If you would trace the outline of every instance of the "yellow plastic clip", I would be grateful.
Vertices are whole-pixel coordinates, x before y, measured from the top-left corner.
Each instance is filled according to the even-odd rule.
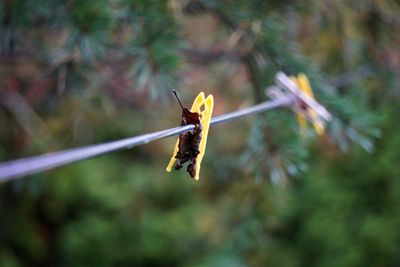
[[[325,128],[319,117],[318,113],[314,110],[308,107],[304,111],[304,113],[296,112],[301,134],[304,138],[306,136],[307,128],[307,121],[305,116],[308,116],[312,122],[315,130],[318,135],[323,135],[325,131]],[[314,95],[308,79],[306,75],[301,73],[296,77],[292,76],[291,79],[300,89],[303,92],[310,98],[314,100]]]
[[[196,112],[200,115],[200,119],[203,127],[202,133],[202,137],[200,142],[199,149],[200,152],[196,160],[196,170],[194,179],[199,181],[199,176],[201,163],[205,153],[207,138],[209,130],[214,103],[212,94],[205,98],[204,92],[200,92],[196,97],[191,108],[191,112]],[[173,154],[166,169],[167,172],[171,172],[171,170],[176,161],[175,155],[178,153],[179,147],[179,139],[178,139],[175,146]]]

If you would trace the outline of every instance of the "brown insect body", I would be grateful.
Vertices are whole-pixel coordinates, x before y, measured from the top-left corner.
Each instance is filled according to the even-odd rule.
[[[202,136],[202,126],[199,114],[195,112],[192,112],[188,109],[183,107],[175,91],[173,91],[182,109],[182,117],[181,126],[183,126],[191,124],[195,124],[195,128],[196,129],[179,134],[179,143],[178,147],[179,149],[175,157],[177,159],[175,169],[178,170],[182,168],[184,163],[189,162],[187,169],[187,171],[193,179],[195,177],[196,163],[196,159],[200,152],[199,147]]]

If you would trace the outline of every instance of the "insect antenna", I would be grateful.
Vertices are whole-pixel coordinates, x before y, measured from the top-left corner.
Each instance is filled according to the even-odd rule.
[[[176,97],[176,98],[178,101],[183,111],[184,109],[184,108],[175,90],[172,90],[172,91]]]

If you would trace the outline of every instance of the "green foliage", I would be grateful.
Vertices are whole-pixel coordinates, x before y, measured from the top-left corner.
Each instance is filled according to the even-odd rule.
[[[400,214],[397,209],[400,184],[398,179],[399,169],[389,163],[400,156],[399,151],[390,147],[399,145],[400,139],[392,132],[387,134],[385,139],[380,141],[374,155],[368,154],[359,150],[353,150],[351,155],[329,162],[326,156],[319,157],[311,167],[314,172],[310,175],[301,177],[293,188],[293,198],[290,204],[291,214],[282,217],[282,226],[277,237],[280,245],[273,250],[276,254],[271,254],[275,264],[284,265],[283,255],[291,251],[296,251],[302,265],[325,266],[374,266],[378,265],[395,266],[398,261],[400,236],[393,230],[400,221]]]
[[[75,5],[71,7],[71,17],[73,22],[82,32],[86,33],[90,33],[96,30],[106,30],[110,23],[111,16],[110,11],[110,7],[107,0],[92,2],[94,1],[90,1],[84,0],[86,1],[79,1],[78,6]]]
[[[291,75],[303,72],[309,77],[317,98],[334,116],[324,136],[317,137],[310,126],[306,139],[300,136],[296,118],[289,110],[281,109],[211,127],[200,183],[193,182],[183,171],[168,174],[164,171],[174,143],[174,138],[89,160],[0,185],[0,266],[334,266],[398,266],[400,261],[400,236],[397,229],[400,222],[400,170],[398,166],[400,139],[396,129],[399,124],[398,81],[400,67],[398,41],[400,7],[396,1],[278,1],[152,0],[48,1],[4,0],[0,6],[0,161],[122,138],[175,126],[180,123],[180,107],[175,103],[170,105],[170,90],[177,87],[186,106],[200,90],[214,94],[216,115],[266,100],[265,88],[273,84],[275,72],[282,70]],[[353,71],[360,68],[368,70],[368,75]]]
[[[134,81],[134,89],[140,92],[148,90],[152,98],[161,100],[166,98],[170,90],[176,86],[176,78],[174,74],[178,69],[181,62],[179,54],[179,50],[180,45],[177,33],[178,28],[174,19],[169,13],[167,2],[159,1],[127,1],[131,12],[127,14],[128,21],[132,21],[136,34],[132,41],[128,50],[136,59],[135,64],[129,69],[129,75]]]

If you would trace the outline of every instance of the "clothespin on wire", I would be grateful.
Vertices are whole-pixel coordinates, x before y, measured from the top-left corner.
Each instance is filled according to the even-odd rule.
[[[262,112],[281,107],[289,107],[298,115],[301,131],[305,136],[306,120],[310,121],[314,126],[318,134],[323,134],[325,125],[331,118],[330,113],[314,99],[307,77],[303,74],[291,78],[281,72],[276,74],[276,85],[267,88],[267,95],[274,99],[262,103],[215,117],[207,119],[207,125],[213,125],[237,119],[246,116]],[[0,182],[11,180],[54,168],[115,151],[130,148],[141,145],[160,139],[190,131],[195,129],[195,125],[192,124],[176,127],[160,131],[108,142],[65,150],[42,155],[19,159],[6,162],[0,163]],[[204,151],[206,139],[203,138],[204,142]]]
[[[315,100],[311,86],[306,75],[300,74],[296,77],[290,77],[281,71],[276,74],[276,85],[268,87],[266,91],[267,96],[273,99],[293,98],[293,102],[289,106],[297,115],[302,136],[306,136],[307,120],[313,125],[317,134],[321,136],[324,132],[326,123],[332,119],[331,114],[320,104]]]

